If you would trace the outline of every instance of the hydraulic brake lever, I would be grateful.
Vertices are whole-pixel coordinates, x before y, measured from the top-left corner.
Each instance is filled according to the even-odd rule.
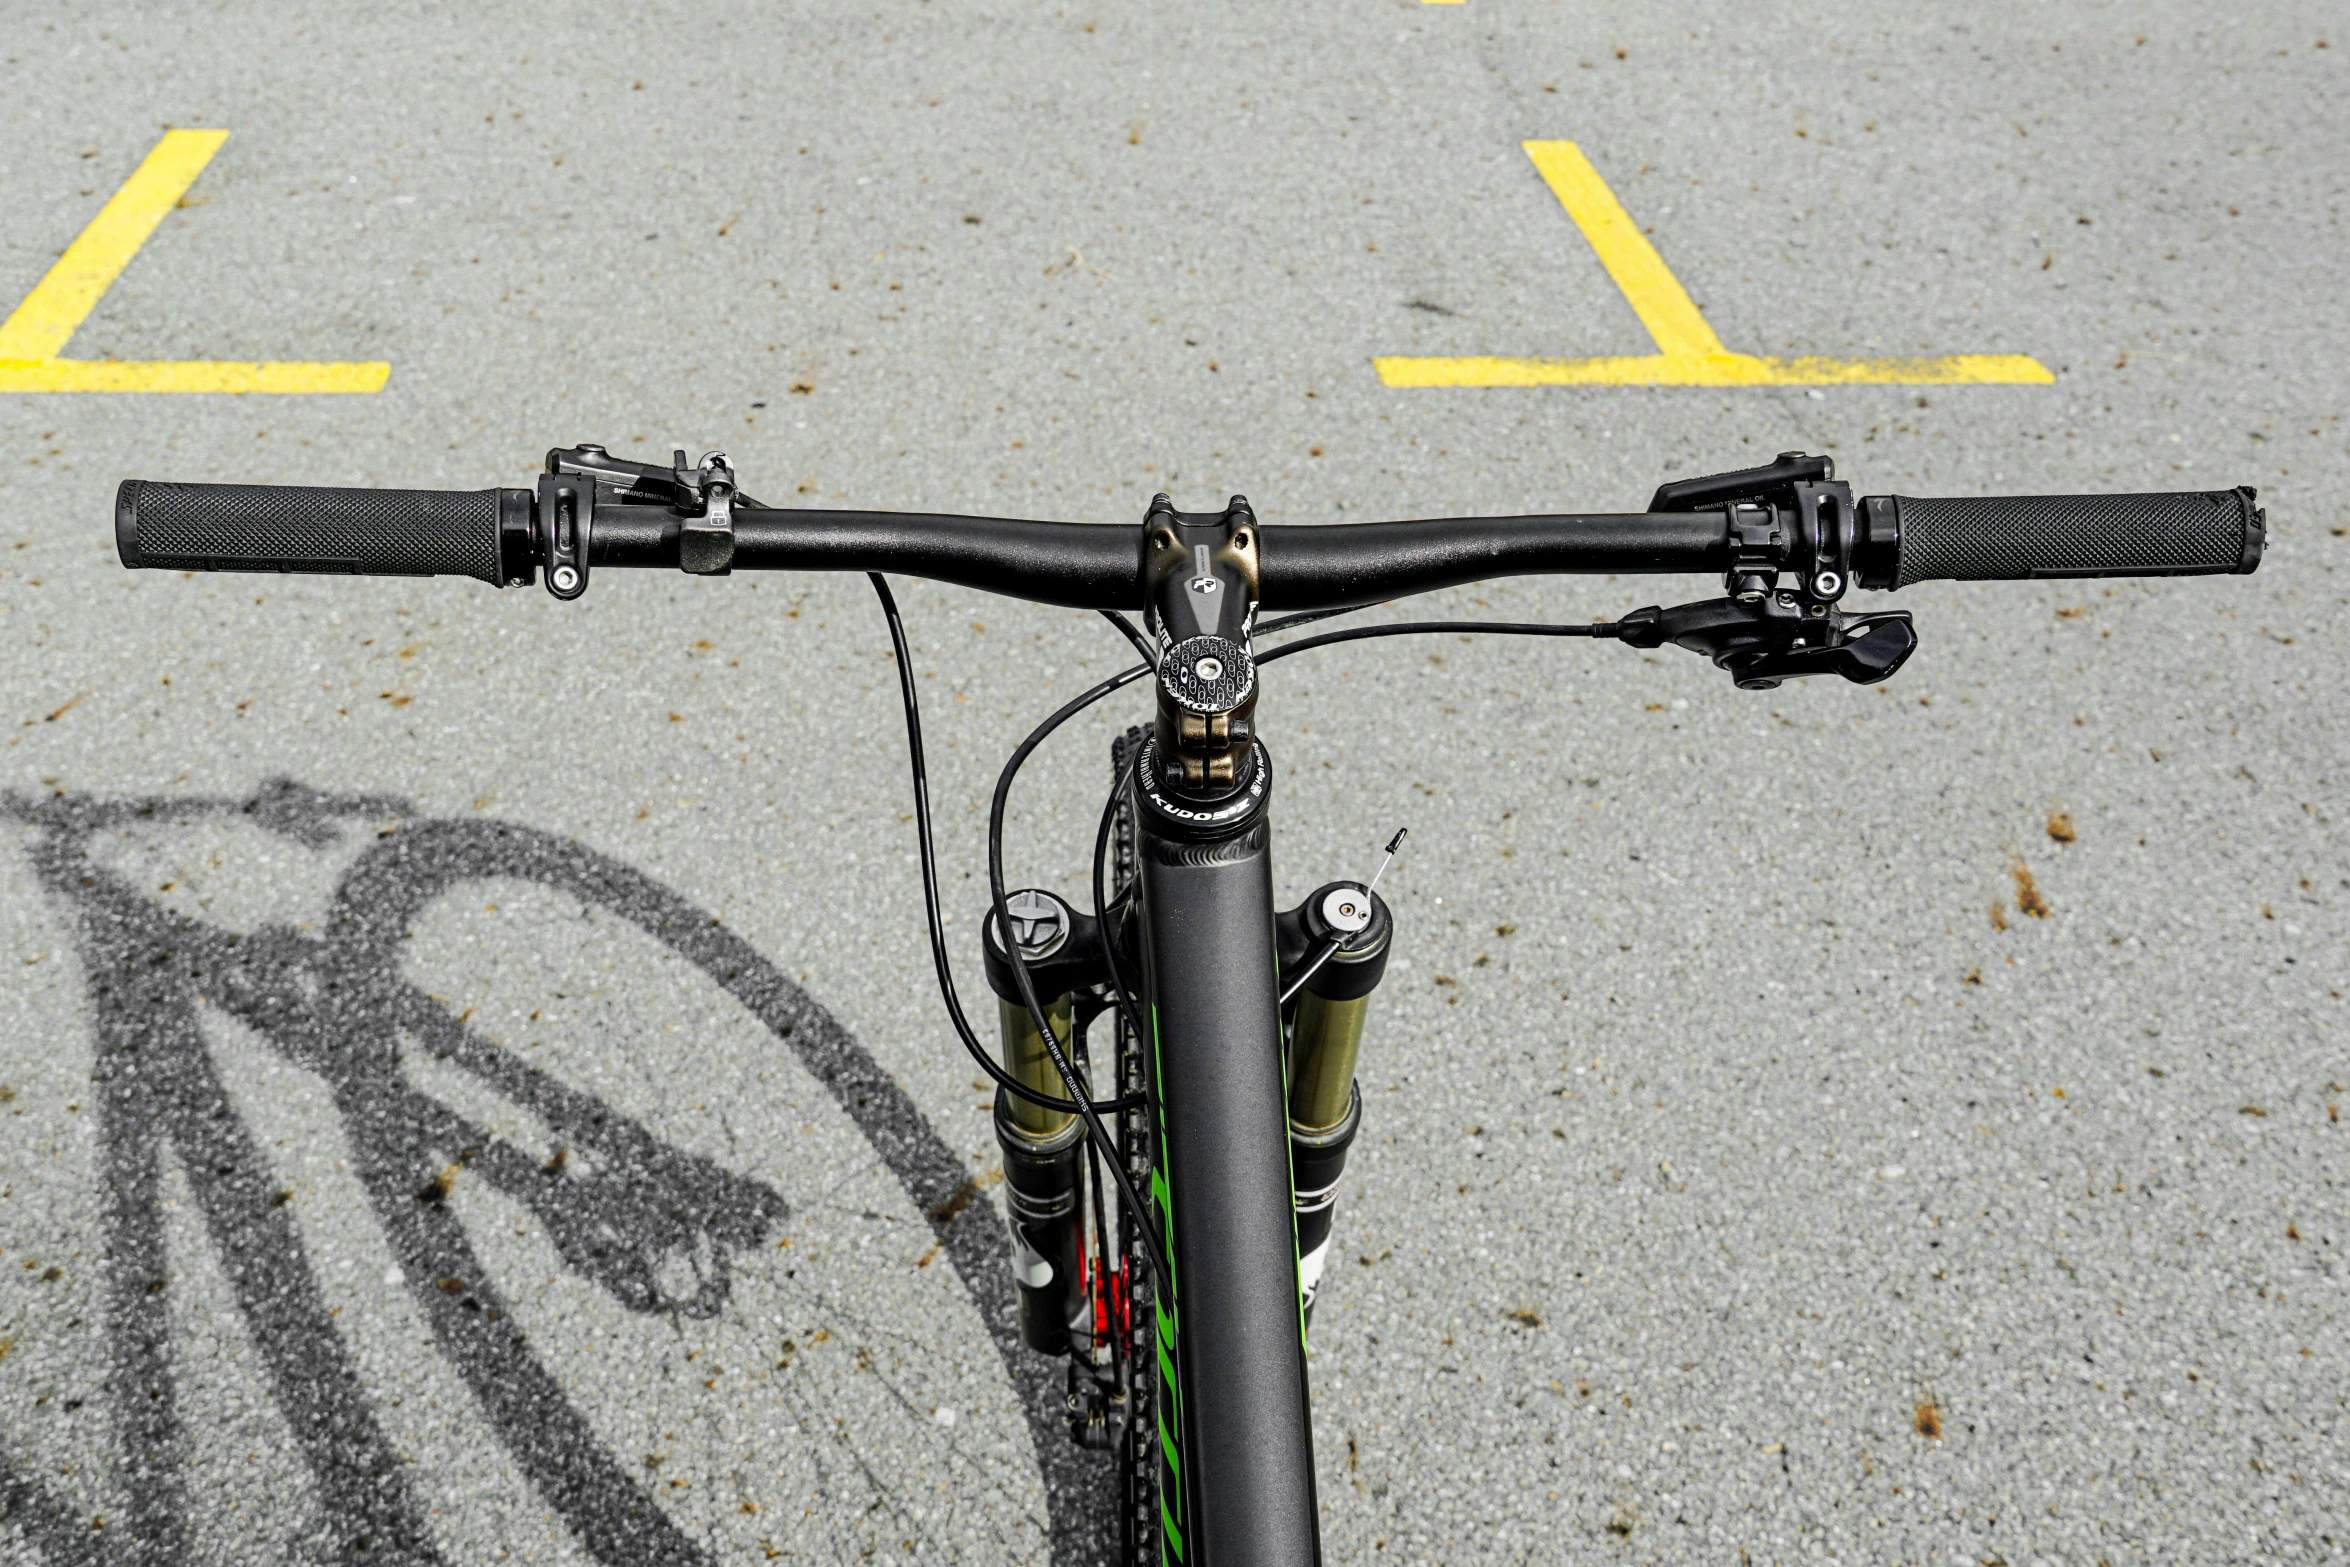
[[[1853,584],[1855,557],[1862,545],[1862,531],[1851,486],[1835,478],[1832,458],[1790,451],[1761,467],[1671,482],[1659,487],[1649,503],[1650,512],[1689,512],[1718,509],[1723,512],[1732,557],[1723,590],[1742,603],[1759,604],[1776,594],[1785,596],[1777,582],[1782,568],[1793,574],[1792,592],[1810,615],[1837,603]]]
[[[1634,610],[1615,623],[1617,637],[1631,646],[1649,648],[1668,642],[1706,656],[1744,689],[1771,690],[1789,678],[1834,673],[1854,683],[1869,684],[1886,680],[1900,668],[1918,644],[1908,611],[1851,614],[1826,606],[1806,603],[1793,593],[1780,591],[1751,604],[1735,599],[1714,599],[1667,608],[1652,606]]]
[[[1854,583],[1856,560],[1869,546],[1849,485],[1835,479],[1832,458],[1785,452],[1765,466],[1663,484],[1649,503],[1651,512],[1723,511],[1732,556],[1723,584],[1728,597],[1665,608],[1653,606],[1633,611],[1615,624],[1614,635],[1636,647],[1656,647],[1668,641],[1708,657],[1743,689],[1772,689],[1789,678],[1832,673],[1859,684],[1888,679],[1916,648],[1916,635],[1908,612],[1846,614],[1836,605]],[[1779,586],[1782,569],[1793,575],[1792,584]]]
[[[722,575],[730,573],[734,549],[733,511],[736,504],[756,508],[759,503],[740,493],[724,452],[712,451],[692,465],[683,449],[676,450],[668,468],[615,458],[600,444],[550,449],[539,488],[537,542],[547,587],[557,599],[573,599],[585,592],[595,510],[600,506],[664,506],[680,517],[679,552],[681,569],[690,574]]]

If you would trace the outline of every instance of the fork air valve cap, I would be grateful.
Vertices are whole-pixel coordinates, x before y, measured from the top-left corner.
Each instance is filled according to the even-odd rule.
[[[1390,950],[1393,922],[1386,901],[1356,882],[1332,882],[1316,890],[1303,905],[1301,924],[1309,954],[1334,935],[1343,938],[1342,946],[1305,982],[1305,991],[1331,1001],[1352,1000],[1369,995],[1382,980]]]
[[[1048,890],[1024,889],[1010,893],[1005,900],[1021,953],[1039,997],[1047,1001],[1070,992],[1078,982],[1088,979],[1098,957],[1097,922]],[[1002,1000],[1017,1006],[1023,1002],[992,910],[985,923],[983,961],[990,987]]]

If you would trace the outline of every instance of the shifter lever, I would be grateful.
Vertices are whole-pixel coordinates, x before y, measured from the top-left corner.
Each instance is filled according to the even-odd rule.
[[[1652,606],[1634,610],[1615,623],[1617,638],[1635,647],[1657,647],[1668,641],[1708,657],[1743,689],[1771,690],[1789,678],[1832,673],[1856,684],[1878,683],[1894,674],[1917,647],[1911,615],[1906,610],[1851,615],[1831,606],[1803,603],[1790,593],[1775,593],[1751,604],[1732,599],[1705,600],[1668,609]]]

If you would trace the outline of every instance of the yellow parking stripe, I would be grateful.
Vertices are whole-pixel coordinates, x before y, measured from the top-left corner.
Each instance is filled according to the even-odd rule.
[[[1575,142],[1531,141],[1522,144],[1543,179],[1588,240],[1603,265],[1666,357],[1710,356],[1726,353],[1724,345],[1653,247]]]
[[[1658,354],[1596,358],[1436,357],[1380,357],[1373,361],[1383,383],[1392,387],[1470,387],[1568,385],[1684,385],[1723,386],[1881,384],[2051,384],[2055,376],[2036,360],[2020,354],[1843,360],[1810,356],[1782,359],[1728,351],[1677,279],[1575,142],[1527,141],[1522,146],[1656,343]]]
[[[227,130],[170,130],[0,328],[0,392],[180,392],[373,393],[385,384],[390,367],[383,363],[73,361],[59,357],[76,330],[227,139]]]
[[[0,360],[48,360],[56,357],[108,288],[226,140],[226,130],[170,130],[0,329]]]
[[[29,362],[0,360],[0,392],[348,394],[378,393],[387,382],[390,366],[385,362],[85,361],[59,360]]]

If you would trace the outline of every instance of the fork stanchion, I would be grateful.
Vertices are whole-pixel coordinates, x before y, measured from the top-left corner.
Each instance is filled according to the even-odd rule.
[[[1054,1355],[1088,1352],[1092,1343],[1092,1312],[1085,1284],[1081,1208],[1084,1126],[1077,1116],[1020,1100],[998,1087],[993,1120],[1004,1163],[1012,1269],[1018,1290],[1022,1341],[1038,1352]],[[1057,972],[1089,949],[1093,922],[1047,891],[1022,890],[1006,900],[1015,938],[1047,998],[1045,1013],[1060,1039],[1074,1050],[1074,996]],[[992,916],[985,931],[985,968],[998,994],[1004,1068],[1015,1080],[1042,1093],[1059,1093],[1063,1087],[1034,1020],[1014,990],[999,930]]]
[[[1289,1127],[1301,1301],[1309,1315],[1319,1287],[1334,1221],[1335,1204],[1351,1145],[1361,1124],[1361,1100],[1354,1078],[1371,993],[1383,977],[1394,928],[1386,901],[1359,883],[1338,881],[1315,891],[1300,912],[1301,935],[1313,952],[1336,940],[1337,948],[1304,982],[1291,1026],[1287,1057]]]

